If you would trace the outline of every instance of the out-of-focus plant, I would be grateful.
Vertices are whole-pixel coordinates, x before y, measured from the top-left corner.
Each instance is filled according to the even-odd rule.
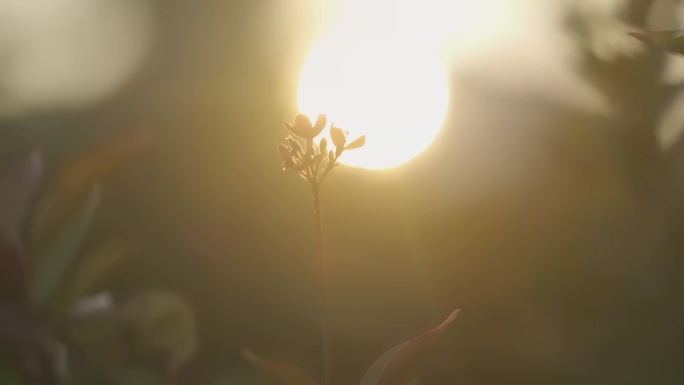
[[[328,328],[326,271],[321,216],[320,193],[321,185],[330,172],[339,165],[338,160],[345,151],[361,148],[365,145],[365,135],[348,142],[348,133],[332,123],[330,127],[330,136],[334,149],[328,147],[327,138],[321,138],[317,143],[315,138],[322,133],[327,123],[325,115],[321,114],[313,125],[306,115],[300,114],[295,117],[294,123],[284,122],[285,128],[293,135],[286,138],[287,144],[279,144],[278,148],[283,160],[282,168],[297,173],[308,182],[312,191],[315,221],[317,246],[316,255],[319,268],[323,332],[324,385],[331,385],[333,376],[331,368],[330,343]],[[359,385],[392,385],[401,380],[404,370],[416,360],[426,349],[430,347],[459,314],[457,309],[440,326],[413,339],[398,345],[386,352],[370,367],[361,381]],[[262,371],[282,383],[288,385],[314,385],[318,384],[304,370],[290,364],[266,360],[247,350],[243,350],[244,357]]]
[[[180,368],[194,352],[196,336],[192,310],[186,302],[173,294],[156,291],[145,292],[130,300],[116,302],[110,293],[93,293],[100,281],[123,260],[139,252],[138,244],[127,239],[117,239],[106,242],[85,253],[81,252],[82,243],[100,202],[101,190],[99,183],[150,145],[149,138],[137,134],[118,138],[94,149],[79,153],[63,166],[48,186],[42,186],[45,174],[41,152],[35,152],[8,173],[0,183],[0,385],[92,383],[91,372],[107,383],[126,383],[147,384],[151,381],[140,380],[142,375],[124,366],[133,357],[163,357],[162,376],[144,372],[145,378],[159,378],[158,383],[172,384]]]

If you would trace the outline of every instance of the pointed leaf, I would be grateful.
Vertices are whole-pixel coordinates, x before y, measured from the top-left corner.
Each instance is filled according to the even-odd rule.
[[[91,186],[105,182],[134,159],[143,154],[154,145],[155,138],[149,131],[141,130],[132,131],[76,153],[72,156],[60,167],[53,184],[49,187],[47,196],[39,204],[31,228],[30,238],[32,250],[40,249],[54,240],[64,225],[63,221],[65,217],[70,217],[80,208],[80,204],[90,191]]]
[[[41,252],[34,268],[31,285],[31,301],[34,306],[41,306],[47,304],[62,281],[75,260],[82,241],[93,218],[100,201],[100,190],[97,186],[92,188],[88,198],[72,221],[57,239]]]
[[[64,196],[77,194],[87,190],[94,184],[100,184],[106,178],[136,157],[148,150],[154,144],[155,138],[149,131],[141,130],[132,130],[132,131],[109,140],[100,145],[89,148],[76,154],[67,161],[60,170],[57,181],[57,191]]]
[[[382,355],[369,369],[361,381],[360,385],[394,385],[400,378],[401,373],[432,345],[457,316],[460,310],[455,310],[440,326],[413,339],[399,345],[391,349]]]
[[[629,32],[629,35],[643,42],[659,46],[672,53],[684,54],[684,30],[680,29],[675,30],[657,31],[642,30]]]
[[[3,239],[6,235],[0,231],[0,299],[3,299],[15,306],[22,307],[26,304],[26,284],[27,278],[25,272],[25,267],[22,258],[22,253],[18,246],[15,242]]]
[[[138,245],[131,241],[122,239],[118,239],[101,245],[94,250],[86,254],[82,260],[76,266],[74,272],[71,278],[59,292],[57,296],[58,300],[54,302],[54,310],[59,314],[65,314],[71,309],[74,304],[93,290],[96,284],[102,280],[112,270],[125,259],[130,257],[140,251]]]
[[[315,381],[309,377],[309,375],[301,369],[293,365],[289,364],[266,360],[257,356],[250,351],[245,349],[242,353],[245,358],[260,370],[280,383],[284,385],[318,385]]]
[[[0,185],[0,226],[4,236],[3,240],[13,242],[17,245],[22,245],[22,236],[30,214],[31,205],[42,180],[44,172],[43,161],[41,153],[36,151],[30,154],[27,159],[4,176]]]

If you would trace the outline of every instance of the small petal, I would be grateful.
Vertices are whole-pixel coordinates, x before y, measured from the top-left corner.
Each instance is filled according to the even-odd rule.
[[[343,149],[346,142],[346,138],[343,130],[340,128],[333,125],[330,129],[330,134],[332,141],[334,145],[338,150],[342,150]]]
[[[312,127],[312,124],[310,120],[306,115],[302,114],[299,114],[295,117],[293,127],[294,125],[295,130],[300,131],[310,131]]]
[[[323,130],[325,127],[327,122],[326,115],[324,114],[320,114],[317,119],[312,132],[315,133],[314,137],[319,135]]]
[[[357,149],[364,146],[365,145],[366,137],[367,136],[363,135],[353,141],[344,147],[345,150],[350,150]]]

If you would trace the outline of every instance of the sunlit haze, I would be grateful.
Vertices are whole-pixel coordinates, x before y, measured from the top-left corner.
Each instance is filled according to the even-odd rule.
[[[404,163],[422,151],[437,135],[447,110],[448,94],[446,76],[435,46],[410,34],[379,32],[354,33],[350,28],[335,31],[323,38],[310,54],[303,68],[299,83],[298,100],[301,111],[313,116],[319,113],[326,113],[330,121],[350,132],[352,136],[367,135],[367,144],[363,151],[348,152],[342,161],[349,165],[375,169],[392,167]]]

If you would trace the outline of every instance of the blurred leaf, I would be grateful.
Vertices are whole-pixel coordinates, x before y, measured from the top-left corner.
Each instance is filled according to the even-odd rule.
[[[104,277],[122,261],[138,252],[140,248],[134,242],[123,239],[117,239],[106,243],[85,254],[77,265],[70,279],[60,291],[54,304],[54,310],[59,314],[66,314],[79,299],[89,294]]]
[[[74,155],[62,168],[57,180],[56,186],[58,194],[64,197],[76,195],[88,189],[92,184],[100,184],[108,177],[137,156],[141,155],[153,145],[154,137],[150,132],[143,130],[134,130],[125,134]]]
[[[93,218],[100,201],[100,188],[96,186],[91,188],[88,198],[84,203],[76,216],[64,230],[59,238],[47,246],[45,250],[41,251],[37,259],[32,278],[31,303],[36,306],[44,306],[52,297],[55,291],[76,259],[79,248]]]
[[[160,377],[154,373],[150,371],[137,368],[132,368],[124,368],[118,371],[116,375],[116,379],[115,383],[118,385],[163,385]]]
[[[293,365],[289,364],[266,360],[259,357],[250,351],[245,349],[242,353],[246,359],[263,372],[284,385],[317,385],[317,383],[306,374],[303,370]]]
[[[0,361],[0,384],[5,385],[20,385],[24,384],[24,382],[14,369],[9,365],[4,364]]]
[[[52,367],[57,384],[62,385],[69,385],[70,374],[69,367],[70,367],[69,358],[68,352],[66,346],[60,342],[54,341],[52,344],[51,359],[52,357]]]
[[[24,232],[32,206],[34,196],[38,189],[43,177],[43,163],[41,153],[33,152],[20,164],[8,172],[0,184],[0,297],[18,306],[24,306],[26,299],[26,262],[24,258],[26,254],[23,239]]]
[[[0,231],[0,298],[12,303],[13,305],[23,307],[26,302],[26,294],[27,279],[24,264],[22,260],[22,253],[19,246],[16,242],[5,239],[6,235]]]
[[[71,308],[70,315],[73,318],[85,318],[95,316],[102,314],[111,314],[114,309],[114,300],[112,294],[108,292],[104,292],[96,294],[81,299]]]
[[[10,303],[5,302],[0,297],[0,346],[3,353],[7,353],[18,354],[27,344],[31,336],[30,326],[27,319],[21,311]]]
[[[397,346],[384,353],[369,369],[361,381],[359,385],[389,385],[396,384],[399,379],[402,372],[408,368],[415,360],[429,348],[452,322],[457,316],[460,310],[455,310],[440,326],[413,339]]]
[[[142,154],[154,144],[154,137],[150,132],[143,130],[136,130],[75,154],[62,166],[54,181],[49,187],[48,194],[39,204],[31,231],[32,250],[39,250],[59,236],[59,231],[63,226],[63,219],[70,216],[80,208],[79,204],[83,197],[88,194],[92,185],[101,184],[136,157]]]
[[[187,301],[175,294],[160,290],[147,290],[122,305],[121,313],[122,319],[134,339],[133,343],[135,350],[138,355],[147,357],[159,355],[172,356],[177,360],[187,360],[195,353],[197,342],[197,336],[194,313],[193,309]]]
[[[659,46],[671,53],[684,54],[684,29],[676,29],[678,30],[656,31],[643,30],[630,32],[629,35],[643,42]]]
[[[115,308],[114,299],[110,293],[104,292],[84,298],[77,302],[71,310],[69,317],[68,327],[69,329],[68,334],[70,339],[82,348],[96,344],[108,343],[115,336],[116,321],[114,316]]]
[[[19,165],[10,171],[2,180],[0,184],[0,224],[2,231],[6,236],[4,240],[15,242],[21,245],[24,227],[27,223],[34,197],[42,181],[44,172],[43,161],[41,153],[36,151],[32,153]]]

